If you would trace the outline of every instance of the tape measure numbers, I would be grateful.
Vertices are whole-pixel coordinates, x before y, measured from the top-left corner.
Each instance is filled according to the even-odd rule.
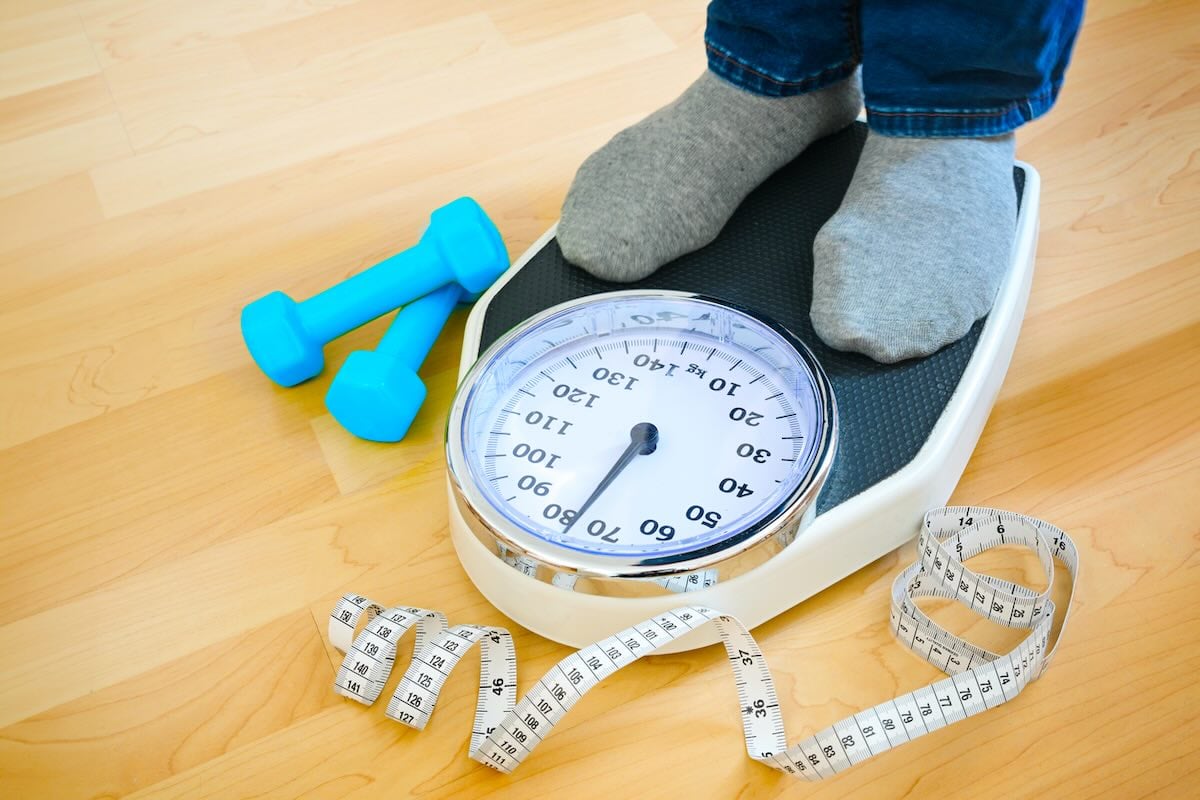
[[[917,541],[918,559],[895,579],[892,592],[891,628],[899,641],[949,676],[944,679],[857,713],[789,747],[773,679],[757,642],[736,618],[704,606],[684,606],[656,616],[569,655],[557,664],[518,702],[515,647],[511,636],[503,627],[448,624],[442,613],[411,607],[385,608],[360,595],[345,595],[334,608],[329,625],[331,643],[346,655],[335,679],[334,691],[367,706],[377,699],[390,675],[400,638],[415,627],[414,656],[387,707],[386,716],[418,730],[426,726],[449,674],[474,645],[481,647],[480,684],[469,752],[472,759],[507,774],[517,767],[587,691],[623,667],[694,630],[711,624],[717,630],[734,674],[747,752],[753,760],[809,781],[827,778],[892,748],[1012,700],[1045,670],[1055,650],[1048,644],[1056,608],[1050,597],[1056,558],[1067,568],[1073,589],[1079,570],[1075,545],[1064,532],[1048,523],[1015,513],[975,507],[946,507],[929,512]],[[913,602],[922,596],[952,599],[996,623],[1032,631],[1014,650],[1000,655],[962,640],[926,616]],[[1047,577],[1043,592],[968,569],[962,562],[1001,545],[1021,545],[1035,551]],[[361,634],[353,635],[364,613],[369,619]]]

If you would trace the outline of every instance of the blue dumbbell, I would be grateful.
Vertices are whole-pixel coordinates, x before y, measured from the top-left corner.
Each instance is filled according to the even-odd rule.
[[[452,283],[402,308],[375,350],[352,352],[334,378],[325,398],[326,407],[342,426],[360,438],[382,442],[396,442],[404,437],[417,414],[426,396],[426,389],[417,372],[457,303],[466,298],[463,288]]]
[[[486,289],[508,266],[507,253],[496,227],[474,199],[462,197],[432,212],[429,226],[417,244],[299,304],[283,292],[273,292],[244,307],[241,318],[242,334],[252,357],[266,375],[281,386],[292,386],[318,375],[324,367],[323,348],[330,340],[448,284],[455,284],[473,295]]]

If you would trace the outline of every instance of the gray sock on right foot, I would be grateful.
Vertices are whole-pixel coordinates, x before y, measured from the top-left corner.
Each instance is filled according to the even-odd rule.
[[[992,138],[896,138],[870,133],[867,138],[856,171],[840,208],[819,231],[814,244],[814,283],[811,316],[816,333],[833,348],[858,352],[884,363],[925,356],[964,336],[976,320],[988,313],[1008,265],[1015,232],[1016,198],[1013,183],[1014,138],[1011,134]]]
[[[644,278],[666,262],[711,243],[743,199],[769,175],[794,158],[812,142],[852,123],[862,103],[855,76],[808,94],[782,98],[761,96],[740,89],[707,71],[676,100],[618,135],[583,162],[566,197],[556,237],[566,259],[599,277],[624,282]]]

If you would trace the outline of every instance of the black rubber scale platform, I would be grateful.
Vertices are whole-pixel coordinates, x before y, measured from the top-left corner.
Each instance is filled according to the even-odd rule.
[[[838,406],[840,440],[834,466],[817,504],[820,514],[892,475],[915,457],[952,395],[975,348],[984,321],[977,322],[965,338],[928,357],[884,366],[863,356],[832,350],[815,335],[809,315],[812,293],[812,244],[817,231],[839,206],[854,171],[866,133],[866,125],[858,123],[819,142],[774,175],[746,198],[714,243],[670,262],[646,280],[621,285],[597,279],[566,262],[555,239],[546,244],[494,297],[483,320],[480,353],[511,328],[550,306],[591,294],[621,289],[644,288],[690,291],[722,299],[768,316],[787,327],[811,348],[831,379]],[[1019,202],[1025,174],[1016,168],[1013,176]]]

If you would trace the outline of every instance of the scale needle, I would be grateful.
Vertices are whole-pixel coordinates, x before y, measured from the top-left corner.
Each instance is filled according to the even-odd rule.
[[[648,455],[656,451],[659,439],[659,431],[653,423],[642,422],[633,426],[630,431],[630,443],[571,520],[564,528],[564,533],[570,530],[574,523],[580,519],[589,508],[637,455]]]

